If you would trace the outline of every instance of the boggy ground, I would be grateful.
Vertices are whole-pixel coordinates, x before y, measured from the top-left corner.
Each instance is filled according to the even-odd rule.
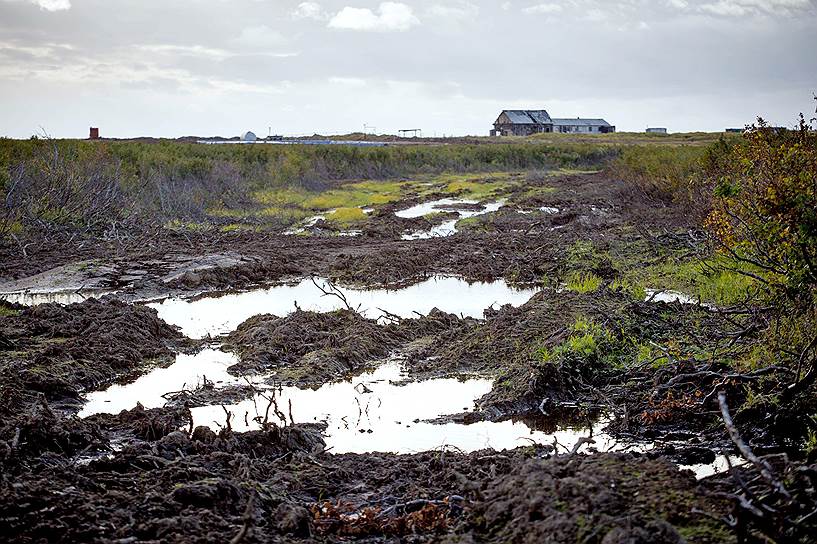
[[[155,310],[142,306],[128,304],[112,299],[96,300],[64,306],[53,303],[27,307],[0,302],[0,390],[3,399],[0,414],[12,414],[35,401],[40,394],[47,402],[78,403],[80,392],[100,388],[117,380],[135,377],[151,366],[172,363],[175,352],[192,344],[175,329],[158,318]]]
[[[400,219],[392,211],[413,204],[413,200],[379,206],[361,228],[363,237],[325,236],[284,236],[273,232],[237,231],[191,231],[165,230],[140,234],[116,241],[96,240],[78,244],[41,241],[27,245],[24,252],[12,242],[0,246],[4,266],[0,286],[4,290],[15,290],[65,282],[75,289],[83,285],[119,291],[119,297],[145,297],[210,289],[241,288],[297,276],[320,275],[334,280],[363,285],[389,285],[415,282],[435,273],[457,274],[474,281],[487,281],[502,277],[515,282],[535,282],[557,271],[565,258],[565,249],[578,240],[604,242],[610,238],[619,239],[626,230],[629,242],[644,240],[650,244],[657,235],[685,226],[687,220],[673,208],[660,208],[625,185],[600,173],[554,177],[536,177],[509,185],[502,196],[509,203],[498,212],[463,222],[467,235],[416,241],[399,240],[399,234],[439,222],[443,217]],[[541,206],[558,208],[558,214],[538,211]]]
[[[551,455],[548,448],[529,448],[503,453],[484,451],[466,455],[443,451],[409,455],[333,455],[324,453],[319,427],[304,425],[282,428],[269,424],[263,432],[235,433],[198,428],[191,432],[174,430],[184,419],[183,411],[153,410],[148,413],[140,410],[68,423],[53,414],[46,416],[56,428],[79,426],[91,437],[87,448],[105,449],[106,434],[99,429],[117,427],[119,450],[91,462],[77,462],[78,458],[11,448],[5,459],[0,491],[0,530],[8,542],[286,542],[290,541],[531,542],[685,542],[728,542],[734,540],[723,526],[710,516],[728,512],[728,503],[704,490],[689,472],[681,473],[669,462],[631,454]]]
[[[504,194],[509,204],[497,213],[461,222],[458,236],[420,241],[398,241],[399,233],[442,219],[398,221],[391,205],[376,210],[361,237],[293,236],[246,232],[209,235],[162,233],[152,239],[112,246],[102,243],[61,251],[45,244],[25,250],[4,247],[5,278],[19,286],[47,284],[55,279],[119,291],[115,298],[65,306],[0,306],[0,387],[4,398],[0,436],[2,467],[0,531],[10,542],[238,542],[308,540],[499,542],[729,542],[751,527],[772,527],[765,532],[801,541],[815,525],[806,505],[813,504],[816,468],[805,460],[775,471],[788,491],[769,495],[756,468],[746,469],[740,486],[723,477],[698,482],[660,454],[557,454],[549,447],[531,447],[509,452],[337,455],[325,451],[318,427],[300,425],[243,433],[189,428],[190,396],[177,399],[171,407],[80,419],[67,415],[81,393],[142,372],[192,344],[145,307],[117,301],[153,295],[244,288],[293,276],[320,275],[349,284],[407,284],[438,273],[459,274],[470,280],[502,279],[545,287],[524,306],[490,309],[481,321],[437,313],[425,318],[372,322],[351,311],[253,317],[223,339],[241,360],[232,373],[274,372],[276,379],[311,386],[353,375],[397,349],[403,352],[408,373],[415,379],[476,373],[496,377],[495,390],[479,401],[478,418],[576,416],[576,412],[610,413],[613,433],[681,442],[685,451],[673,459],[697,460],[695,452],[732,451],[713,391],[725,389],[733,407],[747,405],[735,418],[740,428],[752,430],[761,449],[786,453],[800,436],[782,436],[776,418],[797,418],[813,412],[812,397],[799,391],[784,408],[748,402],[743,383],[761,379],[771,390],[786,382],[787,369],[731,372],[723,361],[754,349],[769,318],[762,309],[750,312],[704,306],[646,302],[633,273],[665,260],[690,258],[700,251],[700,239],[674,208],[661,208],[601,173],[533,180]],[[747,520],[739,496],[784,496],[785,506]],[[252,394],[252,388],[230,390],[233,399]],[[778,528],[793,519],[800,522],[788,532]]]

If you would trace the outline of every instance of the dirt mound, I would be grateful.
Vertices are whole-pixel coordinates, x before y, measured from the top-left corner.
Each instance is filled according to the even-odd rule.
[[[53,411],[42,396],[39,402],[31,406],[27,413],[19,414],[15,417],[5,417],[0,425],[0,463],[4,475],[17,470],[22,466],[32,464],[36,465],[54,463],[61,463],[80,453],[105,451],[108,447],[108,439],[97,424],[75,418],[66,418]]]
[[[692,535],[695,542],[726,542],[732,539],[722,525],[693,511],[710,512],[717,508],[699,490],[692,473],[680,473],[669,462],[636,456],[608,454],[586,457],[561,456],[548,461],[530,460],[521,465],[515,473],[489,480],[482,492],[483,499],[475,504],[470,516],[480,542],[581,542],[658,544],[683,543]]]
[[[628,455],[565,456],[543,459],[547,448],[526,448],[500,453],[485,451],[466,455],[443,451],[406,455],[333,455],[322,452],[321,425],[268,426],[266,430],[241,433],[197,427],[192,433],[175,429],[161,436],[135,436],[119,450],[85,464],[61,462],[15,473],[13,481],[6,472],[0,484],[0,531],[9,542],[159,541],[163,542],[294,541],[336,542],[340,539],[378,543],[397,538],[420,542],[495,542],[522,541],[577,542],[674,542],[678,534],[692,536],[693,542],[729,542],[730,537],[713,518],[692,513],[693,507],[713,516],[723,514],[725,507],[702,493],[691,474],[677,472],[671,464]],[[135,410],[97,418],[95,424],[108,433],[116,433],[119,425],[172,416],[172,412]]]
[[[425,318],[396,320],[385,326],[350,310],[340,310],[328,313],[319,313],[299,310],[285,317],[277,317],[270,314],[252,317],[227,336],[224,348],[237,352],[241,361],[228,370],[235,374],[255,374],[272,370],[276,381],[306,385],[321,384],[348,376],[361,371],[374,361],[386,357],[392,350],[413,339],[449,328],[460,321],[457,317],[434,310]]]
[[[126,304],[112,299],[92,300],[70,305],[47,304],[31,307],[14,307],[0,322],[0,390],[7,401],[0,406],[0,415],[18,411],[24,403],[33,401],[37,394],[43,394],[50,402],[77,399],[80,391],[96,388],[142,370],[146,365],[172,362],[173,350],[184,344],[183,336],[175,329],[158,318],[155,310],[142,306]]]
[[[266,431],[236,434],[226,431],[216,434],[202,427],[191,434],[175,430],[157,440],[131,442],[119,451],[82,465],[61,462],[35,470],[18,473],[13,480],[3,477],[0,483],[0,528],[6,542],[52,542],[133,541],[190,542],[228,542],[241,530],[244,524],[257,518],[265,533],[279,541],[277,536],[309,529],[308,511],[290,498],[290,490],[281,484],[275,460],[309,455],[324,448],[319,427],[308,425],[280,428],[270,425]],[[265,520],[276,512],[276,519]]]

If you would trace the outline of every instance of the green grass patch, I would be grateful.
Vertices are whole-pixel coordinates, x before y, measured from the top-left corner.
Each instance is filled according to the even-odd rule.
[[[316,194],[303,189],[295,188],[278,188],[276,189],[267,189],[255,192],[253,195],[254,199],[261,205],[277,208],[288,206],[299,206]]]
[[[359,208],[341,207],[343,208],[338,208],[331,213],[327,215],[327,220],[331,222],[343,225],[349,225],[362,222],[366,220],[367,216],[363,210]]]
[[[204,232],[211,229],[212,225],[205,223],[192,221],[172,220],[165,223],[164,227],[168,230],[198,232]]]
[[[761,283],[751,277],[740,272],[744,271],[762,276],[763,272],[758,270],[735,269],[733,263],[722,256],[716,256],[708,259],[681,261],[673,259],[667,259],[658,264],[627,270],[623,281],[631,285],[644,286],[655,289],[666,289],[679,291],[692,296],[704,302],[727,306],[744,301]]]
[[[335,208],[350,208],[380,205],[400,200],[402,196],[402,184],[386,182],[381,183],[371,182],[350,184],[315,195],[303,201],[300,205],[305,208],[316,210],[323,210]]]
[[[619,278],[610,283],[610,290],[616,292],[621,292],[626,294],[635,301],[644,301],[647,297],[647,292],[643,285],[636,283],[629,279],[625,278]]]
[[[234,223],[222,226],[218,229],[222,232],[235,232],[243,230],[252,231],[257,229],[253,226],[244,224]]]
[[[601,286],[603,282],[602,278],[591,272],[573,272],[567,276],[566,286],[568,290],[581,294],[585,294],[597,291]]]
[[[259,216],[264,217],[275,218],[287,223],[294,223],[302,220],[312,215],[312,212],[298,208],[269,206],[263,209],[258,214]]]

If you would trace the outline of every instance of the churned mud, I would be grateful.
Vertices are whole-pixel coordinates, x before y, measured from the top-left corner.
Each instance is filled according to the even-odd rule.
[[[143,306],[131,305],[111,299],[102,301],[92,300],[65,306],[53,303],[27,307],[0,302],[4,314],[0,321],[0,387],[4,401],[0,410],[10,415],[35,400],[39,394],[49,402],[77,402],[81,392],[99,388],[116,380],[135,376],[150,366],[167,364],[173,360],[174,353],[187,343],[178,331],[159,319],[155,310]]]
[[[112,418],[110,427],[127,434],[111,452],[89,461],[61,456],[21,458],[18,450],[4,472],[0,530],[13,541],[127,541],[131,542],[332,541],[343,539],[382,541],[398,538],[421,542],[532,541],[574,542],[582,538],[595,542],[683,542],[684,535],[705,543],[730,539],[713,519],[694,514],[695,510],[721,512],[726,506],[702,491],[691,472],[680,472],[668,462],[625,454],[571,455],[551,456],[547,448],[524,448],[508,452],[482,451],[466,455],[442,451],[399,456],[379,454],[335,455],[324,453],[319,426],[267,427],[263,430],[240,433],[196,428],[190,433],[171,429],[179,423],[170,411],[147,413],[135,410]],[[103,423],[101,418],[90,418],[80,423],[91,432]]]
[[[816,524],[809,506],[817,480],[813,458],[785,462],[795,437],[775,422],[806,417],[817,409],[801,390],[788,393],[786,406],[771,408],[746,395],[747,380],[774,387],[786,381],[788,370],[774,367],[729,374],[728,357],[755,349],[760,325],[771,319],[764,309],[736,310],[678,292],[634,287],[631,274],[665,257],[689,258],[698,250],[699,235],[675,209],[660,207],[603,174],[537,177],[479,201],[436,194],[367,208],[365,224],[343,230],[317,215],[287,232],[164,233],[142,241],[89,244],[64,251],[46,244],[5,255],[0,290],[0,533],[8,542],[519,542],[656,543],[752,541],[750,526],[803,541]],[[752,434],[757,451],[780,452],[779,467],[745,461],[724,426],[718,396],[722,390],[736,406],[735,424]],[[781,476],[773,509],[748,516],[736,498],[767,494],[769,467]],[[799,519],[789,532],[778,527]]]

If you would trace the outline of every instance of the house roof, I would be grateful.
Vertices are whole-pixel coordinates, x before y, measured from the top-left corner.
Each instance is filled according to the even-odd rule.
[[[603,126],[608,127],[613,126],[603,119],[594,119],[572,118],[560,118],[558,119],[553,119],[552,121],[554,125],[567,126]]]
[[[551,124],[552,122],[551,118],[546,110],[503,110],[503,112],[508,118],[512,124]]]

